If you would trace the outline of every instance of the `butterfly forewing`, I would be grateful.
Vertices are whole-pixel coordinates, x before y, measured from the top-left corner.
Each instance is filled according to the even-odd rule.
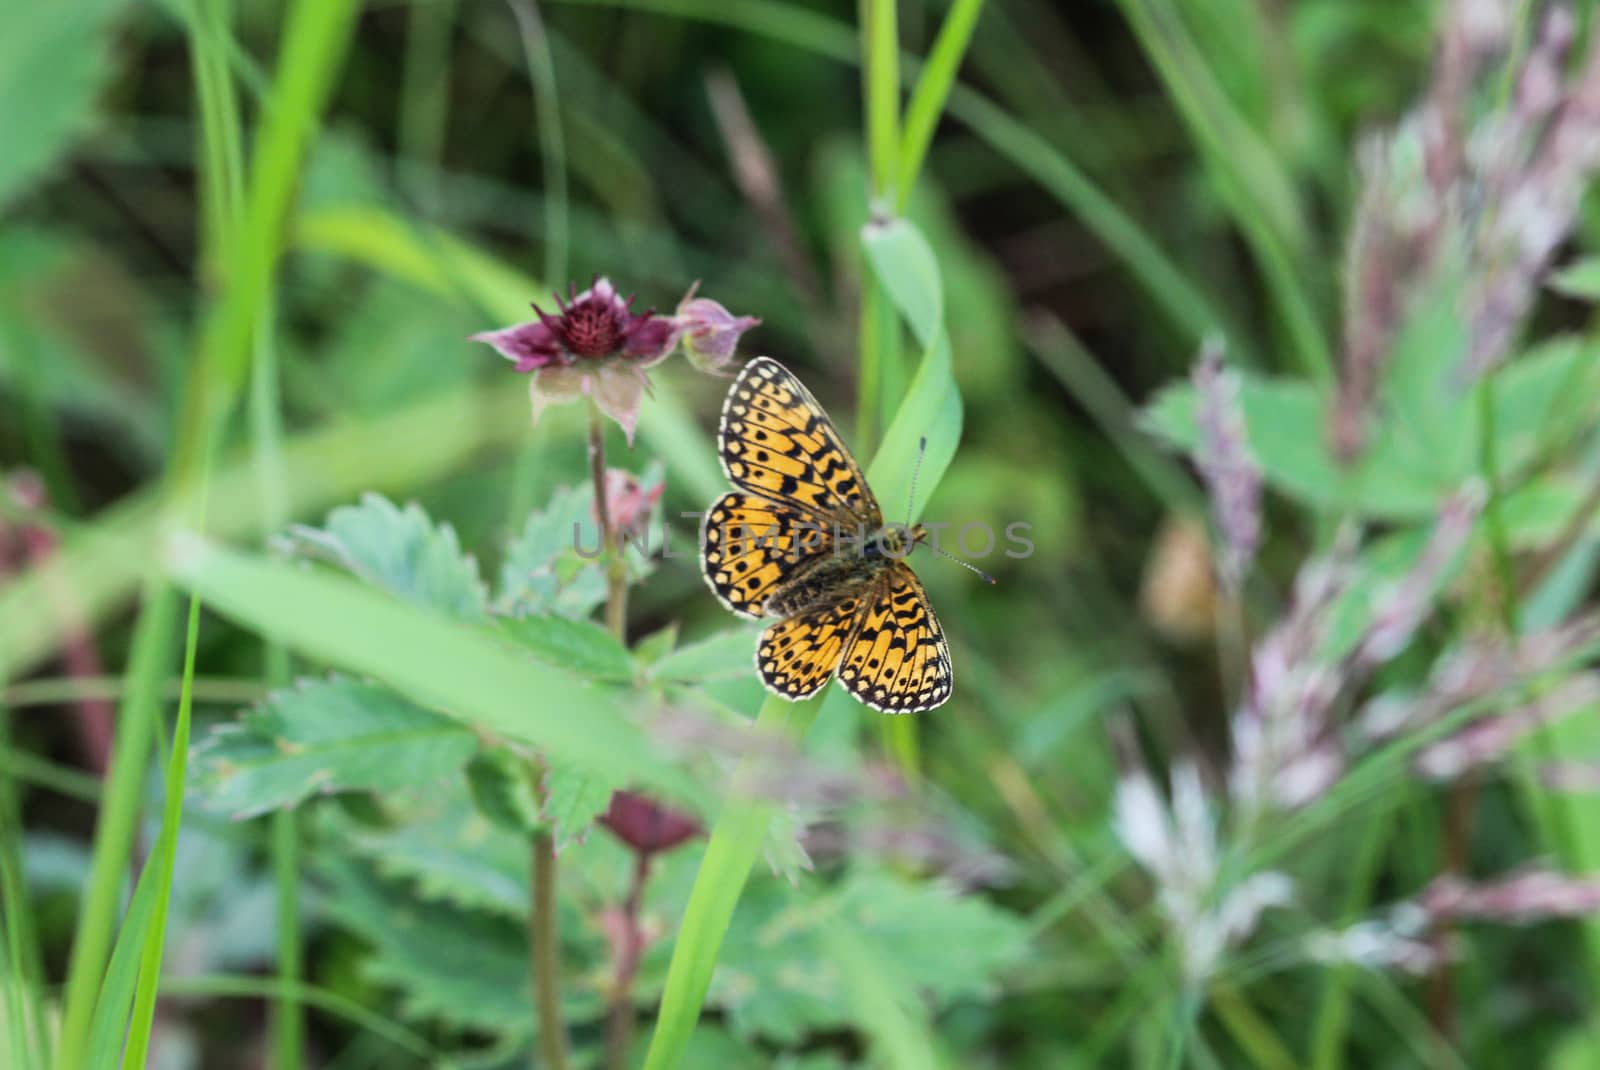
[[[871,594],[861,608],[861,617],[840,669],[840,682],[860,701],[883,712],[898,713],[920,712],[940,706],[951,694],[952,674],[948,647],[922,585],[910,568],[895,561],[874,582]]]
[[[734,490],[720,497],[707,513],[702,546],[702,570],[714,594],[730,610],[749,617],[763,617],[766,600],[805,567],[833,550],[832,527],[787,505]]]
[[[859,469],[827,415],[800,381],[774,360],[758,358],[747,365],[732,386],[723,409],[719,438],[720,456],[727,475],[735,485],[751,493],[791,505],[817,518],[840,525],[854,537],[882,526],[881,512]]]

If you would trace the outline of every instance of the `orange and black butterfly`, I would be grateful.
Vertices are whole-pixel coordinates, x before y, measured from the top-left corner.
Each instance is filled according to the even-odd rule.
[[[724,404],[719,431],[719,455],[726,475],[736,488],[712,503],[703,530],[700,564],[717,599],[734,612],[752,618],[779,618],[760,636],[755,663],[769,691],[796,701],[818,693],[835,674],[850,693],[872,708],[889,713],[921,712],[941,706],[951,696],[952,672],[948,647],[921,583],[903,559],[928,534],[922,526],[887,525],[863,474],[827,415],[803,384],[778,362],[762,356],[748,364],[734,382]]]

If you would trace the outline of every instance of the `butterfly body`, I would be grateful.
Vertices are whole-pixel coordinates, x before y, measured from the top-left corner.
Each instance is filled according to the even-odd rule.
[[[903,559],[927,534],[921,526],[888,525],[859,468],[824,411],[797,378],[775,361],[761,357],[747,365],[730,389],[719,431],[719,452],[725,472],[738,489],[719,497],[707,514],[702,543],[701,568],[713,593],[733,612],[752,618],[778,618],[759,638],[756,665],[768,689],[792,701],[815,694],[835,676],[857,699],[884,712],[916,712],[940,706],[950,695],[951,670],[948,648],[920,583]]]

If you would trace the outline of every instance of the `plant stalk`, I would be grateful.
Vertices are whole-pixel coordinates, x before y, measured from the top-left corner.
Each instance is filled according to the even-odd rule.
[[[610,515],[606,492],[607,472],[602,415],[597,406],[591,403],[589,411],[588,455],[595,498],[595,511],[600,531],[607,590],[606,611],[606,627],[620,642],[626,639],[627,577],[620,546]]]
[[[560,1003],[559,949],[556,938],[556,862],[552,838],[548,832],[540,831],[532,835],[532,920],[529,950],[532,968],[534,1000],[539,1032],[539,1043],[546,1070],[569,1070],[566,1034]],[[539,1070],[540,1064],[536,1062],[533,1070]]]
[[[641,851],[636,854],[630,887],[623,908],[623,930],[609,1012],[607,1038],[607,1066],[612,1070],[625,1070],[634,1035],[634,1017],[631,994],[644,946],[640,917],[644,889],[649,876],[651,856],[649,852]]]

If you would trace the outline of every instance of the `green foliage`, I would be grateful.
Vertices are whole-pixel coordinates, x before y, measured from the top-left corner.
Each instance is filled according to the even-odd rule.
[[[563,765],[557,765],[544,778],[545,799],[541,812],[541,819],[550,831],[554,849],[559,853],[569,846],[581,842],[597,818],[604,813],[615,790],[626,785],[618,781]]]
[[[300,803],[312,795],[354,791],[390,791],[433,782],[459,771],[471,758],[479,745],[473,733],[459,723],[410,702],[377,685],[337,676],[304,682],[273,695],[234,724],[217,727],[196,751],[195,786],[207,806],[241,818]]]
[[[727,630],[680,646],[657,660],[648,668],[650,679],[664,683],[689,684],[746,677],[751,669],[758,634],[755,628],[738,628]]]
[[[455,908],[443,902],[420,901],[390,883],[363,872],[355,864],[328,859],[320,873],[330,888],[325,907],[332,918],[368,943],[373,951],[362,963],[362,976],[375,985],[399,991],[402,1013],[415,1020],[438,1021],[453,1027],[524,1037],[529,1032],[527,959],[524,950],[526,937],[521,927],[503,916]]]
[[[335,809],[324,809],[325,835],[357,856],[367,859],[379,875],[411,888],[423,899],[449,904],[470,913],[483,911],[514,919],[526,919],[528,907],[527,874],[528,838],[485,817],[469,800],[458,783],[438,784],[431,792],[403,795],[390,806],[389,824],[375,826],[354,820]]]
[[[965,898],[934,884],[910,881],[884,873],[867,871],[853,874],[816,901],[795,900],[772,882],[754,883],[734,916],[710,1000],[725,1007],[736,1033],[792,1044],[811,1032],[852,1025],[857,1018],[841,962],[830,953],[828,932],[837,925],[887,974],[886,983],[897,992],[922,994],[936,1010],[991,993],[1002,971],[1021,962],[1027,948],[1024,928],[1016,918],[978,900]]]
[[[1388,378],[1387,404],[1362,461],[1346,467],[1334,457],[1326,430],[1333,403],[1327,392],[1308,382],[1243,374],[1241,402],[1251,449],[1269,484],[1313,509],[1346,510],[1382,519],[1419,520],[1433,516],[1441,499],[1477,474],[1481,420],[1474,395],[1449,376],[1450,361],[1437,359],[1400,364]],[[1501,476],[1515,479],[1595,415],[1596,364],[1591,343],[1574,337],[1548,341],[1507,368],[1498,378],[1494,398],[1494,433]],[[1164,389],[1144,411],[1146,428],[1184,450],[1193,449],[1198,441],[1193,386],[1183,382]],[[1461,352],[1460,346],[1440,350],[1445,355]],[[1429,345],[1415,349],[1435,353]]]
[[[47,5],[7,4],[0,17],[0,98],[14,103],[0,117],[0,140],[7,148],[0,160],[0,209],[41,178],[74,138],[92,126],[94,98],[113,70],[109,49],[111,24],[123,5],[119,0],[68,0]]]
[[[378,494],[363,495],[360,505],[335,508],[322,529],[299,527],[290,530],[294,546],[303,552],[313,552],[336,563],[362,579],[417,604],[472,621],[483,617],[488,597],[473,557],[463,554],[455,531],[448,525],[435,525],[415,502],[401,509]]]
[[[572,618],[585,618],[605,601],[604,573],[595,566],[600,542],[593,509],[593,488],[586,484],[556,491],[545,506],[531,513],[507,548],[500,573],[500,587],[495,604],[498,612],[513,616],[550,612]],[[648,577],[655,568],[654,560],[642,554],[637,543],[630,542],[624,554],[631,579],[636,582]],[[641,488],[647,493],[662,483],[658,469],[641,478]]]
[[[627,649],[603,628],[592,621],[561,616],[527,616],[498,618],[497,625],[500,631],[539,660],[597,681],[615,683],[631,681],[634,670],[633,661]]]

